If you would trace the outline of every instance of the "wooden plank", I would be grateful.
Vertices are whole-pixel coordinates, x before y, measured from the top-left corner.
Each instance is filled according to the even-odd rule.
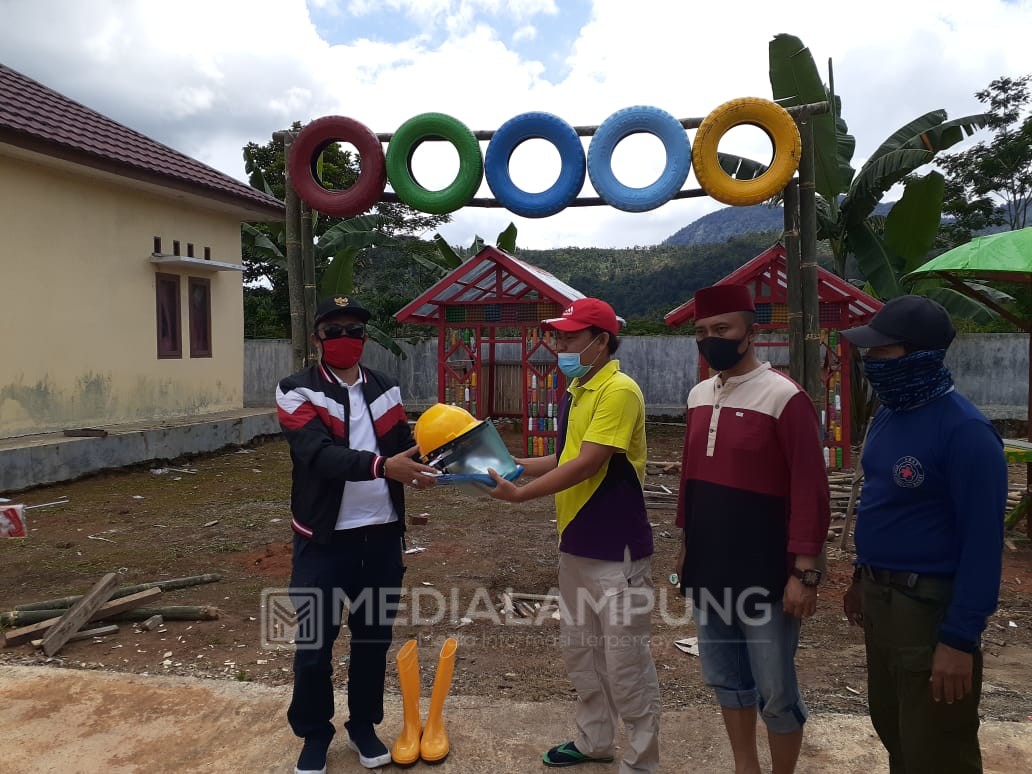
[[[68,642],[78,641],[117,633],[120,628],[116,625],[112,624],[91,629],[78,631],[69,638]],[[31,642],[33,647],[38,648],[42,647],[43,639],[36,639]]]
[[[93,621],[131,610],[161,597],[162,593],[160,589],[155,588],[146,590],[130,596],[106,602],[91,615],[89,620]],[[61,620],[61,616],[56,616],[31,625],[5,632],[5,647],[22,644],[31,640],[48,631]]]
[[[118,585],[118,574],[109,572],[101,578],[87,594],[73,605],[68,610],[43,638],[41,648],[47,657],[55,655],[72,635],[80,629],[102,605],[108,601]]]

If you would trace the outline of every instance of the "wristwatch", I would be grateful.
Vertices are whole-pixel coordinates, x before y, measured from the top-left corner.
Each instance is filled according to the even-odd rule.
[[[792,576],[798,578],[804,586],[811,587],[817,587],[822,577],[822,572],[817,569],[801,569],[797,567],[793,567],[791,571]]]

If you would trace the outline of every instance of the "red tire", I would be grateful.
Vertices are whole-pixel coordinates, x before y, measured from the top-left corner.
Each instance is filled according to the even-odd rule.
[[[381,200],[387,183],[385,156],[380,142],[374,133],[362,123],[344,116],[327,116],[312,121],[299,134],[291,146],[288,163],[290,181],[298,195],[315,210],[331,216],[348,218],[366,212]],[[315,168],[318,157],[327,146],[337,141],[350,143],[357,149],[360,165],[359,177],[352,186],[344,190],[333,190],[323,187],[316,178]]]

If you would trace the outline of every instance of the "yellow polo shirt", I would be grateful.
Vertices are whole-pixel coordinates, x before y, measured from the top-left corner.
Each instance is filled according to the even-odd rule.
[[[617,450],[609,462],[590,478],[556,494],[557,525],[561,539],[578,516],[593,522],[597,529],[585,523],[575,530],[578,536],[571,552],[583,555],[612,554],[618,548],[621,557],[623,545],[642,542],[638,552],[645,550],[645,534],[637,535],[643,524],[647,530],[648,553],[651,553],[651,531],[645,516],[642,490],[647,456],[644,398],[634,379],[619,371],[619,360],[611,360],[584,385],[576,378],[569,386],[569,411],[564,442],[558,462],[562,464],[579,456],[582,444],[588,442],[613,447]],[[613,497],[593,498],[605,482],[612,489]],[[610,538],[625,542],[607,551],[601,544],[609,542]],[[617,522],[620,527],[614,535],[609,527]],[[624,527],[631,527],[630,535]]]

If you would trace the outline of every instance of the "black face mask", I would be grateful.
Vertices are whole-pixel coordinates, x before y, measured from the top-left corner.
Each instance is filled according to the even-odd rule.
[[[718,371],[725,371],[735,367],[745,356],[745,352],[739,352],[738,348],[747,339],[731,339],[716,337],[708,337],[697,341],[698,350],[710,366]]]

